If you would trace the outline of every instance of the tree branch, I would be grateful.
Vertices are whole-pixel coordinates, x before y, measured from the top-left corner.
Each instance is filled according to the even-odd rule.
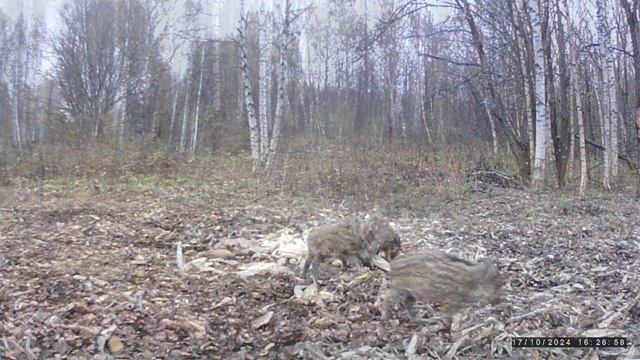
[[[419,53],[420,56],[423,56],[437,60],[442,61],[456,65],[463,66],[469,66],[480,67],[480,64],[476,63],[462,62],[446,58],[431,54],[425,53]]]

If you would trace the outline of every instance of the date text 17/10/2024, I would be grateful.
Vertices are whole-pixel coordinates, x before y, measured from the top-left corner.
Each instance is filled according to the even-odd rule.
[[[543,348],[550,347],[573,348],[589,347],[602,348],[625,348],[630,346],[628,339],[623,337],[512,337],[512,346],[515,348]]]

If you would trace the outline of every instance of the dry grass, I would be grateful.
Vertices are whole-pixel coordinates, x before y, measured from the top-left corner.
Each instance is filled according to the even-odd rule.
[[[155,182],[162,183],[180,180],[197,184],[211,181],[212,177],[236,187],[238,191],[249,192],[257,196],[276,194],[304,198],[308,200],[327,199],[419,210],[466,193],[465,177],[471,167],[481,163],[484,167],[511,169],[507,156],[479,158],[478,154],[488,153],[485,149],[478,146],[435,148],[413,145],[389,144],[382,145],[370,140],[335,140],[317,146],[304,139],[298,139],[285,144],[274,169],[252,171],[252,161],[246,154],[236,155],[220,152],[213,155],[185,156],[166,152],[163,146],[141,148],[133,146],[118,151],[112,144],[98,143],[82,146],[62,145],[50,146],[0,166],[0,177],[5,185],[26,185],[80,180],[109,183],[130,182],[132,177],[151,179]]]

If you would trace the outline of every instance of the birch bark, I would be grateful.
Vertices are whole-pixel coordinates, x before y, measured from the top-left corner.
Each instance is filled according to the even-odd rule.
[[[199,81],[197,93],[196,98],[196,104],[195,115],[193,121],[193,125],[191,145],[190,149],[191,153],[195,153],[197,142],[199,123],[200,108],[201,96],[203,85],[204,72],[205,56],[205,47],[202,43],[201,49],[200,68]]]
[[[268,52],[266,28],[268,24],[268,18],[264,0],[260,1],[260,22],[258,32],[259,66],[259,109],[258,113],[259,117],[260,137],[261,160],[265,161],[268,155],[269,148],[268,114],[268,110],[269,86],[270,82],[268,78]]]
[[[178,98],[178,90],[176,86],[174,97],[173,95],[173,99],[172,110],[171,116],[169,130],[167,145],[168,146],[172,145],[173,138],[173,134],[175,123],[176,114]]]
[[[187,82],[184,106],[183,109],[183,116],[180,141],[180,146],[179,151],[182,152],[186,151],[187,132],[188,115],[189,107],[189,99],[190,89],[189,82]]]
[[[603,70],[603,78],[600,91],[601,93],[603,133],[604,143],[604,165],[603,184],[606,189],[611,189],[612,162],[617,160],[612,158],[613,152],[613,144],[614,120],[617,116],[617,109],[615,95],[615,83],[612,79],[613,71],[613,55],[610,49],[610,44],[609,33],[607,27],[607,18],[604,0],[596,0],[598,25],[597,28],[599,45],[599,53]]]
[[[250,134],[251,155],[254,160],[260,160],[260,144],[258,122],[255,113],[255,108],[249,75],[248,63],[246,51],[246,40],[247,21],[244,8],[245,0],[240,0],[240,24],[239,29],[241,60],[241,68],[244,97],[249,126]]]
[[[572,48],[570,52],[571,54],[571,75],[570,75],[572,91],[575,96],[575,110],[576,120],[578,127],[579,141],[581,178],[580,185],[580,198],[584,200],[588,182],[588,162],[586,150],[586,140],[584,118],[582,108],[583,89],[579,85],[579,76],[577,56],[578,49]]]
[[[530,5],[531,10],[534,51],[535,77],[536,124],[534,166],[533,170],[532,187],[538,191],[543,188],[545,180],[545,167],[547,142],[548,126],[547,112],[545,98],[544,52],[542,41],[541,21],[538,0],[532,0]]]
[[[290,15],[291,11],[290,4],[290,0],[286,0],[285,3],[283,26],[280,42],[280,54],[278,74],[277,105],[276,103],[276,116],[273,127],[269,149],[269,153],[266,166],[268,168],[272,167],[275,158],[280,136],[282,122],[284,121],[285,99],[285,87],[287,67],[287,53],[289,38]]]

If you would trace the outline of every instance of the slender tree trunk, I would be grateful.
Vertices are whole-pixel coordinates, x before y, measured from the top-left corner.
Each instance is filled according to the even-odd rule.
[[[602,92],[603,82],[601,77],[594,86],[593,94],[597,108],[597,124],[592,126],[598,126],[600,134],[600,140],[603,147],[606,145],[607,140],[605,137],[605,121],[604,123],[605,115],[605,102],[603,98],[604,96]]]
[[[120,107],[120,113],[118,121],[118,145],[121,149],[124,144],[125,125],[127,117],[127,112],[126,108],[127,108],[126,100],[123,100]]]
[[[282,123],[284,121],[285,109],[285,93],[287,65],[287,52],[289,39],[290,13],[290,0],[285,0],[285,14],[283,24],[283,29],[281,35],[280,54],[278,74],[277,102],[276,107],[276,117],[274,122],[270,145],[268,158],[266,166],[269,168],[273,166],[279,141]]]
[[[89,115],[94,119],[89,119],[89,121],[93,120],[95,123],[93,132],[94,138],[97,139],[100,134],[101,123],[102,119],[95,110],[96,110],[92,105],[91,107],[94,113]],[[83,2],[82,15],[82,32],[87,35],[88,32],[88,26],[87,9],[88,1]],[[91,59],[89,52],[89,41],[83,41],[82,47],[83,55],[85,59]],[[86,60],[88,61],[83,61],[81,67],[82,67],[81,71],[84,77],[89,76],[89,66],[92,61]],[[88,81],[86,87],[87,85],[87,94],[94,94],[93,83],[90,81]],[[116,122],[115,113],[117,112],[113,112],[114,117],[112,121],[112,129],[114,132],[117,131],[117,127],[118,123]]]
[[[174,127],[175,123],[177,106],[178,100],[178,89],[176,84],[176,86],[175,93],[173,97],[172,111],[170,121],[169,131],[168,135],[167,146],[169,146],[172,144],[174,132]]]
[[[238,76],[237,81],[238,81],[236,101],[236,123],[239,124],[243,121],[243,112],[245,108],[244,93],[244,71],[242,71],[242,60],[241,61],[241,65],[238,72]],[[240,45],[237,48],[238,55],[238,59],[242,59],[243,52]]]
[[[536,108],[536,129],[535,156],[532,186],[535,190],[543,189],[545,181],[544,164],[546,160],[547,134],[548,130],[547,117],[547,112],[545,100],[545,85],[544,58],[544,50],[542,42],[542,34],[540,12],[540,8],[537,0],[531,0],[531,6],[532,25],[534,42],[535,82]]]
[[[621,0],[620,1],[625,13],[633,48],[633,61],[635,76],[635,99],[634,103],[635,109],[635,128],[637,152],[640,156],[640,71],[640,26],[638,20],[638,9],[639,5],[637,1]],[[640,166],[638,166],[637,173],[636,192],[636,196],[640,198]]]
[[[575,167],[575,132],[577,120],[576,119],[576,109],[575,91],[573,87],[570,89],[569,100],[569,142],[569,149],[567,169],[567,178],[570,181],[573,176]],[[571,72],[574,70],[570,70],[570,80],[573,81],[572,77],[574,76]],[[569,66],[573,66],[573,62],[572,64]]]
[[[426,138],[429,144],[433,143],[429,122],[432,118],[427,115],[430,114],[430,107],[429,103],[430,99],[429,94],[429,71],[428,62],[426,56],[421,58],[422,63],[423,79],[421,89],[421,97],[420,102],[421,112],[423,124],[425,131]]]
[[[558,96],[556,96],[550,91],[549,93],[550,97],[555,97],[555,115],[552,119],[551,125],[553,146],[555,157],[556,172],[558,185],[561,189],[566,184],[569,155],[571,127],[570,112],[569,107],[570,81],[567,66],[566,55],[567,57],[564,24],[562,20],[564,16],[560,7],[560,1],[555,2],[556,28],[557,58],[558,68],[557,72],[559,80]],[[553,90],[553,81],[549,81],[549,85]],[[552,62],[551,56],[549,56],[547,61]],[[547,65],[553,70],[552,64]]]
[[[128,120],[129,115],[128,112],[128,103],[130,88],[129,49],[129,40],[130,36],[129,31],[130,4],[130,0],[126,0],[125,28],[125,39],[123,57],[123,70],[124,76],[123,93],[119,123],[118,134],[118,142],[120,149],[124,145],[125,129],[125,125]]]
[[[204,75],[205,53],[205,47],[203,42],[201,49],[200,69],[198,89],[197,91],[195,115],[193,121],[192,138],[190,150],[191,150],[191,153],[195,153],[197,145],[197,141],[199,124],[200,106]]]
[[[183,116],[180,141],[180,145],[179,152],[186,152],[187,138],[187,128],[188,120],[189,104],[190,86],[187,80],[185,99],[183,110]]]
[[[47,104],[45,112],[43,117],[43,121],[41,125],[40,134],[39,136],[41,144],[43,142],[47,131],[47,125],[51,123],[52,119],[52,115],[54,112],[55,96],[53,83],[50,81],[48,84],[48,89]]]
[[[618,169],[619,143],[618,145],[619,132],[620,116],[618,108],[618,99],[617,92],[618,88],[615,73],[615,58],[612,50],[608,48],[607,55],[607,70],[609,73],[608,78],[609,76],[610,81],[608,89],[609,93],[610,109],[610,133],[611,138],[610,142],[611,148],[610,156],[611,168],[611,176],[614,182],[618,174]]]
[[[582,105],[583,94],[582,92],[584,88],[579,86],[579,73],[578,68],[577,53],[579,50],[572,47],[571,51],[571,77],[570,75],[572,90],[575,96],[575,109],[576,121],[578,126],[580,158],[581,179],[580,184],[580,198],[584,200],[588,182],[588,160],[586,148],[586,135]]]
[[[612,158],[612,153],[613,141],[612,131],[613,118],[617,117],[617,108],[615,105],[615,85],[611,77],[613,73],[613,57],[609,47],[610,43],[607,26],[607,18],[605,4],[604,0],[596,0],[598,26],[597,26],[599,45],[599,53],[603,70],[603,79],[601,88],[602,100],[602,111],[603,115],[602,119],[603,125],[604,149],[604,168],[603,181],[605,189],[611,189],[612,162],[618,160]]]
[[[249,75],[248,63],[246,51],[246,35],[247,24],[246,15],[244,11],[244,0],[240,0],[240,17],[241,15],[239,30],[240,40],[241,66],[242,80],[244,92],[245,106],[248,119],[250,134],[251,154],[254,160],[260,161],[260,144],[258,122],[255,113],[255,105],[254,103]]]
[[[14,129],[14,140],[17,147],[21,154],[23,146],[22,139],[22,132],[20,118],[20,94],[19,85],[15,85],[13,91],[14,89],[13,113]]]
[[[425,103],[427,100],[423,97],[421,101],[420,100],[421,113],[424,129],[425,127],[425,133],[428,144],[432,144],[433,142],[430,129],[429,126],[427,113],[429,112]]]
[[[400,135],[403,140],[406,138],[406,126],[404,117],[402,113],[402,106],[401,95],[396,86],[395,94],[393,97],[392,118],[392,122],[394,121],[400,123]]]
[[[531,63],[527,60],[534,56],[533,51],[530,46],[531,42],[526,37],[527,33],[526,29],[529,22],[529,14],[527,2],[523,0],[521,12],[517,10],[517,4],[514,4],[513,10],[515,10],[514,19],[519,29],[516,34],[516,44],[520,54],[519,59],[521,75],[523,79],[523,87],[525,99],[525,114],[528,144],[529,164],[531,173],[533,173],[533,168],[535,160],[534,152],[535,144],[535,132],[534,127],[535,117],[535,105],[534,74],[531,68]]]
[[[395,111],[396,113],[396,118],[399,118],[400,122],[401,130],[401,134],[403,142],[405,142],[407,138],[407,117],[404,110],[403,102],[403,98],[408,92],[407,86],[408,76],[404,75],[403,92],[399,95],[399,99],[397,102]],[[406,75],[406,70],[405,73]]]
[[[266,29],[269,20],[266,12],[264,0],[260,1],[260,22],[258,32],[259,66],[259,112],[260,138],[261,160],[266,161],[268,156],[269,148],[268,110],[269,88],[270,83],[267,70],[269,58],[268,44]]]
[[[221,87],[220,64],[220,24],[221,0],[213,0],[212,4],[213,8],[213,55],[213,69],[212,73],[213,81],[213,106],[214,114],[216,114],[220,111],[221,105],[221,93],[220,89]]]
[[[14,59],[13,70],[12,88],[13,92],[13,105],[12,109],[13,115],[13,135],[15,144],[20,154],[22,154],[23,148],[23,126],[25,118],[25,112],[21,111],[25,89],[24,76],[25,69],[24,68],[26,61],[24,54],[24,50],[20,48],[21,49],[17,49],[17,59]]]
[[[483,107],[487,116],[489,123],[491,132],[493,147],[493,155],[497,155],[499,151],[497,134],[495,121],[493,116],[491,113],[489,106],[489,101],[488,97],[483,90]]]

